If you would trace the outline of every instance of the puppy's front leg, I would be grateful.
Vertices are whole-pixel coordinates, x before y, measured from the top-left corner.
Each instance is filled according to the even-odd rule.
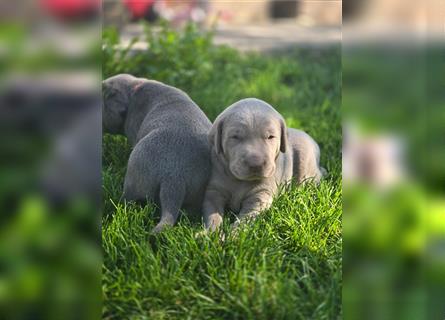
[[[221,193],[216,190],[212,189],[208,189],[206,192],[203,205],[203,210],[204,222],[206,230],[214,231],[218,229],[221,224],[222,223],[226,200]]]
[[[238,220],[232,225],[237,228],[241,223],[255,219],[262,211],[267,209],[271,206],[273,198],[270,194],[266,193],[261,193],[247,198],[243,201],[241,209],[238,215]]]

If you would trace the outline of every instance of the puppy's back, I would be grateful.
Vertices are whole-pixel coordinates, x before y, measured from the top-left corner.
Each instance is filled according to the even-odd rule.
[[[146,80],[137,90],[137,105],[132,106],[133,111],[129,116],[135,124],[139,121],[139,126],[136,138],[137,143],[129,159],[125,185],[126,193],[134,198],[147,197],[155,201],[160,198],[157,195],[161,187],[165,190],[184,190],[183,205],[195,208],[200,207],[204,190],[210,171],[210,155],[207,135],[211,125],[209,120],[198,106],[181,90],[153,80]]]
[[[315,183],[319,182],[323,175],[322,173],[323,169],[319,167],[320,154],[320,150],[318,145],[313,138],[303,131],[298,129],[288,128],[288,137],[289,145],[293,152],[293,175],[297,182],[300,183],[312,178]]]

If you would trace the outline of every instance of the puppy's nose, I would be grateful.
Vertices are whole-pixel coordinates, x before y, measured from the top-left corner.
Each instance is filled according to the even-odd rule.
[[[263,169],[263,165],[259,165],[257,166],[249,166],[250,171],[256,173],[261,172]]]
[[[252,156],[254,157],[249,158],[247,165],[252,172],[258,172],[262,170],[264,168],[265,162],[263,158],[256,156]]]

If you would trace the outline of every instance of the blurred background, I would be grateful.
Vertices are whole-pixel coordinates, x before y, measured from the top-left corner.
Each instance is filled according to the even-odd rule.
[[[343,312],[346,319],[442,319],[445,315],[445,254],[445,204],[444,83],[443,79],[444,1],[424,1],[374,0],[348,1],[343,2],[342,60],[343,93],[342,97],[343,121]]]
[[[226,44],[243,51],[261,51],[293,46],[297,43],[318,44],[338,43],[341,38],[341,1],[334,0],[328,1],[303,1],[287,0],[233,1],[203,0],[173,1],[164,0],[125,0],[121,1],[104,1],[104,26],[116,26],[119,30],[124,44],[128,44],[132,38],[141,34],[143,29],[139,21],[144,20],[150,22],[154,22],[160,19],[166,19],[172,26],[181,27],[188,21],[193,21],[204,29],[215,28],[214,44]],[[141,43],[135,47],[143,48],[143,44]]]
[[[0,319],[88,319],[100,317],[101,287],[100,279],[101,269],[100,223],[101,153],[100,40],[100,1],[51,1],[0,1],[0,63],[1,67],[0,86],[0,285]]]

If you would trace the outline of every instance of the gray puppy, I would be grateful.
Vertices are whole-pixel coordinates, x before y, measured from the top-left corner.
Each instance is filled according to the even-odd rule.
[[[207,136],[212,124],[201,110],[185,93],[178,89],[159,82],[140,78],[136,78],[130,75],[121,74],[105,80],[103,84],[105,98],[103,114],[103,122],[104,132],[125,134],[133,147],[128,163],[124,186],[124,198],[128,200],[152,200],[161,206],[161,220],[152,232],[160,232],[164,227],[174,225],[179,215],[180,208],[200,213],[206,185],[209,177],[211,164],[210,159],[209,145]]]
[[[292,129],[288,131],[284,119],[272,106],[258,99],[249,98],[238,101],[229,107],[217,117],[209,134],[209,139],[211,146],[212,173],[206,191],[203,208],[205,228],[209,230],[215,230],[220,226],[225,208],[237,212],[239,219],[236,224],[247,218],[254,218],[263,210],[269,208],[281,185],[285,184],[291,180],[294,171],[299,182],[312,177],[318,182],[322,174],[318,166],[319,156],[319,149],[315,142],[304,132]]]
[[[296,182],[300,184],[306,181],[311,181],[318,184],[323,176],[326,174],[326,170],[319,165],[320,155],[320,150],[318,145],[311,136],[310,136],[304,131],[291,128],[288,128],[288,145],[292,151],[293,161],[293,177]]]

